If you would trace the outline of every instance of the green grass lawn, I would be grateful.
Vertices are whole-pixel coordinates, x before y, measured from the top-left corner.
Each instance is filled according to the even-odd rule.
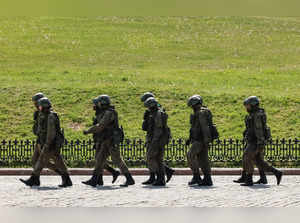
[[[82,130],[91,125],[93,112],[90,100],[100,94],[110,94],[119,112],[120,121],[126,132],[126,137],[133,138],[145,137],[141,125],[144,108],[140,101],[140,95],[146,91],[153,91],[169,114],[169,124],[175,138],[188,136],[190,110],[186,105],[186,101],[189,96],[196,93],[203,96],[205,104],[212,110],[222,138],[229,137],[240,138],[244,125],[245,112],[242,103],[245,97],[252,95],[259,96],[268,114],[269,123],[274,137],[300,137],[300,18],[256,17],[127,17],[70,18],[28,17],[9,18],[0,17],[0,139],[33,138],[31,131],[33,109],[30,97],[37,92],[42,91],[51,99],[55,109],[60,115],[67,138],[87,138],[82,135]]]

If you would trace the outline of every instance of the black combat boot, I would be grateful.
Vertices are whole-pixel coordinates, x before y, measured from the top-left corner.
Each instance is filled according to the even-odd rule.
[[[202,181],[201,177],[200,176],[199,172],[197,173],[193,173],[193,177],[192,177],[191,181],[188,182],[189,187],[190,186],[201,183]]]
[[[197,184],[200,186],[212,186],[213,184],[211,176],[211,174],[204,174],[204,179],[200,182]]]
[[[97,185],[102,186],[104,185],[103,176],[101,173],[98,177],[98,180]]]
[[[233,180],[234,183],[244,183],[246,180],[246,172],[244,171],[242,171],[242,174],[240,178],[236,180]]]
[[[277,185],[281,185],[280,184],[282,177],[283,173],[282,172],[278,170],[273,167],[272,168],[272,172],[275,176],[277,181]]]
[[[36,186],[40,186],[40,178],[39,176],[31,175],[31,176],[30,178],[26,180],[20,179],[19,180],[27,186],[31,186],[29,187]]]
[[[62,184],[58,185],[60,187],[69,187],[73,186],[73,184],[69,174],[63,174],[62,176],[61,174]]]
[[[112,183],[115,183],[120,174],[120,172],[116,170],[114,170],[113,174],[112,172],[113,178]]]
[[[92,178],[91,179],[87,181],[83,181],[82,183],[88,185],[93,186],[91,187],[96,187],[99,181],[99,178],[102,178],[102,174],[100,175],[93,174]]]
[[[112,183],[115,183],[117,179],[120,174],[120,172],[109,166],[107,169],[107,171],[111,173],[113,177]]]
[[[267,178],[264,171],[263,170],[259,170],[260,179],[252,184],[267,184],[268,183]]]
[[[150,185],[154,183],[155,181],[155,173],[154,172],[150,172],[150,176],[148,180],[142,183],[144,185]]]
[[[167,177],[166,182],[167,183],[170,181],[175,171],[175,170],[172,169],[165,165],[166,177]]]
[[[164,173],[159,172],[158,174],[157,172],[157,179],[155,181],[152,185],[155,186],[165,186],[166,184],[165,180],[165,176]]]
[[[253,186],[253,175],[251,174],[247,174],[246,177],[245,183],[241,184],[241,186]]]
[[[130,173],[126,173],[124,174],[126,178],[126,182],[125,183],[120,185],[122,187],[126,187],[130,185],[134,185],[135,183],[135,182],[131,174]]]

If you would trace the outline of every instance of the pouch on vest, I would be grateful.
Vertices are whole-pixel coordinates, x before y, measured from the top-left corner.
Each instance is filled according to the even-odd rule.
[[[117,145],[124,141],[124,131],[122,125],[121,127],[115,128],[113,131],[113,144]]]

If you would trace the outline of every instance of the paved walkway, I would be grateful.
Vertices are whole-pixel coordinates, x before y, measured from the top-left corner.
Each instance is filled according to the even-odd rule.
[[[148,186],[142,186],[141,183],[147,176],[135,176],[136,181],[136,185],[126,188],[121,188],[117,185],[111,185],[111,177],[108,176],[104,177],[106,186],[94,188],[83,185],[81,181],[87,179],[87,176],[72,176],[74,187],[63,189],[56,187],[60,182],[60,178],[56,176],[42,176],[41,181],[42,185],[38,188],[29,188],[20,183],[17,176],[0,176],[0,206],[7,207],[180,207],[184,206],[191,207],[296,207],[300,206],[300,176],[283,176],[282,185],[276,187],[274,176],[268,176],[269,181],[269,185],[259,185],[252,187],[241,187],[231,181],[238,176],[213,176],[214,186],[210,188],[206,187],[188,187],[187,183],[191,176],[175,176],[167,186],[162,188],[156,188]],[[121,183],[124,179],[120,177],[116,184]]]

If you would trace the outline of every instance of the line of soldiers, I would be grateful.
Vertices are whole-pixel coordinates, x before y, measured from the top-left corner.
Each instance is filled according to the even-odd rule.
[[[103,170],[105,169],[112,174],[113,178],[112,183],[115,183],[121,173],[110,166],[107,160],[110,155],[113,164],[117,166],[125,177],[126,181],[119,186],[125,187],[136,184],[120,154],[119,145],[124,140],[124,133],[122,127],[119,125],[118,114],[108,95],[102,95],[92,100],[95,113],[92,127],[82,132],[86,135],[93,134],[94,146],[96,151],[94,171],[90,179],[81,183],[94,187],[103,185]],[[40,186],[40,174],[43,168],[47,168],[53,171],[62,177],[62,183],[59,187],[66,187],[73,186],[65,164],[59,151],[63,145],[65,140],[64,135],[60,127],[59,115],[53,111],[50,100],[41,93],[38,93],[31,98],[35,106],[33,132],[37,137],[37,142],[32,159],[33,169],[31,177],[27,180],[19,179],[27,186]],[[275,176],[279,186],[282,176],[282,172],[269,165],[264,159],[264,148],[268,139],[271,137],[270,129],[267,125],[267,120],[265,110],[259,107],[259,99],[255,96],[251,96],[243,102],[248,114],[245,118],[246,129],[243,133],[247,143],[243,157],[243,168],[242,175],[239,179],[234,181],[242,186],[251,186],[254,184],[267,184],[267,180],[265,172],[272,172]],[[165,109],[158,102],[153,93],[147,92],[141,96],[141,101],[146,108],[143,118],[142,128],[146,133],[146,141],[147,151],[146,158],[150,176],[142,185],[164,186],[170,181],[175,171],[169,167],[164,162],[164,150],[171,138],[171,132],[168,126],[168,116]],[[193,176],[187,185],[212,186],[211,169],[208,153],[209,149],[209,144],[219,137],[217,129],[213,122],[213,116],[211,111],[207,107],[203,105],[203,98],[199,95],[193,95],[188,100],[187,105],[194,110],[190,117],[190,135],[186,143],[190,148],[187,154],[188,164],[193,173]],[[253,182],[254,164],[259,168],[260,178],[257,182]],[[204,176],[202,180],[199,169],[201,169]]]

